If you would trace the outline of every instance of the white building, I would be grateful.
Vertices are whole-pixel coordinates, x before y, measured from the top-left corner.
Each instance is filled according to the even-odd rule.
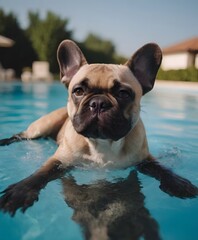
[[[181,69],[185,69],[193,66],[197,68],[198,70],[198,37],[196,37],[191,39],[190,39],[170,46],[164,49],[163,50],[163,58],[161,66],[163,70],[168,70],[175,69],[173,70]]]

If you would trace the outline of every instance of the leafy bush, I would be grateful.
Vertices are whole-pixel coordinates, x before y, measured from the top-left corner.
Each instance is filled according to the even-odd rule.
[[[162,80],[168,80],[181,81],[185,81],[198,82],[198,69],[197,69],[193,67],[192,68],[176,70],[171,70],[165,71],[161,69],[158,72],[157,79]]]

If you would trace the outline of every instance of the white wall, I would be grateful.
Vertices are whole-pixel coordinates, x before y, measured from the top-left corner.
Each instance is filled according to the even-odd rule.
[[[189,65],[190,58],[190,54],[188,53],[176,53],[174,54],[167,54],[163,56],[163,58],[161,66],[163,70],[178,69],[184,69],[188,67]]]
[[[198,70],[198,53],[195,58],[195,66]]]

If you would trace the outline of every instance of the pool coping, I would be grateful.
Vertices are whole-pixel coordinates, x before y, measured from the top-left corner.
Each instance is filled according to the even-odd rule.
[[[197,90],[198,92],[198,82],[191,82],[177,81],[161,80],[156,80],[155,85],[155,87],[162,87],[171,88],[171,89],[176,87],[180,89],[188,89]]]

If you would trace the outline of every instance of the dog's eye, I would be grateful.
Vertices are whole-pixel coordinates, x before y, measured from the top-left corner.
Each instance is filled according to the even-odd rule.
[[[82,96],[84,95],[84,91],[83,88],[79,87],[78,87],[74,89],[73,92],[77,97]]]
[[[129,91],[125,90],[121,89],[123,90],[119,90],[118,95],[119,98],[125,98],[125,99],[130,97],[131,95]]]

